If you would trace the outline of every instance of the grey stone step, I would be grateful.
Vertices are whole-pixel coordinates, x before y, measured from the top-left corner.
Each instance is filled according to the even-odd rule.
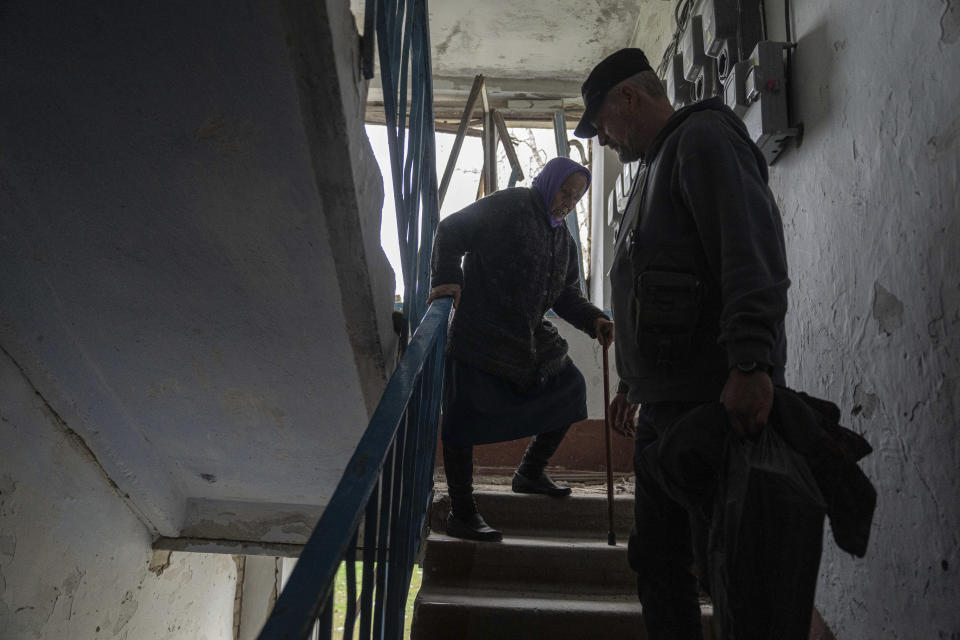
[[[636,597],[635,577],[627,562],[626,539],[632,523],[633,496],[623,494],[615,498],[615,528],[618,546],[607,545],[608,517],[606,494],[582,492],[560,499],[543,496],[489,491],[477,493],[480,509],[487,521],[504,532],[504,541],[497,543],[460,540],[443,534],[449,503],[441,488],[431,508],[431,534],[427,537],[423,566],[423,585],[416,600],[412,638],[416,640],[539,640],[644,639],[642,612]],[[706,639],[711,640],[712,610],[708,603],[702,603]]]
[[[483,588],[488,587],[503,588],[505,584],[524,589],[544,588],[557,590],[556,585],[565,585],[564,590],[571,589],[580,594],[635,594],[635,575],[628,565],[626,545],[624,540],[616,546],[608,546],[604,535],[602,540],[582,538],[505,535],[503,542],[480,542],[458,539],[434,532],[428,537],[425,556],[422,563],[424,584],[434,585]]]
[[[530,592],[519,590],[498,590],[423,588],[417,596],[412,627],[412,638],[419,640],[541,640],[582,640],[616,638],[626,640],[645,640],[641,606],[632,595],[606,597],[594,595],[586,597],[568,593]],[[705,640],[712,640],[712,609],[707,605],[702,605]]]
[[[527,535],[529,531],[544,535],[575,537],[582,536],[606,542],[609,523],[606,494],[578,493],[575,489],[572,495],[562,498],[507,492],[477,492],[476,497],[480,511],[491,526],[509,534]],[[618,543],[625,544],[632,524],[633,514],[633,495],[619,495],[614,498],[614,529]],[[444,532],[444,521],[449,511],[449,499],[442,488],[436,492],[431,511],[431,531]]]

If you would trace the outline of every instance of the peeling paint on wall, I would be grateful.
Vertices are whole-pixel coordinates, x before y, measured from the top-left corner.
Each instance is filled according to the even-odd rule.
[[[955,44],[960,36],[960,7],[955,0],[945,0],[946,7],[940,21],[941,31],[941,41],[947,44]]]
[[[308,538],[313,528],[313,520],[307,520],[308,516],[294,514],[276,518],[271,518],[260,521],[248,521],[226,520],[222,521],[208,520],[199,520],[184,528],[185,535],[213,539],[235,539],[256,541],[270,538],[270,534],[279,531],[290,536],[284,536],[283,540],[302,540]]]
[[[9,474],[3,474],[0,478],[0,515],[4,515],[7,509],[12,510],[12,497],[17,488],[17,484]],[[2,421],[6,422],[6,418]]]
[[[892,334],[895,330],[900,328],[903,324],[903,304],[899,299],[878,283],[875,283],[874,288],[873,314],[879,325],[880,331],[888,335]]]
[[[856,416],[860,416],[865,419],[871,419],[877,406],[877,395],[864,391],[862,385],[858,384],[854,390],[854,395],[853,399],[854,405],[851,411],[851,415]]]
[[[170,566],[171,551],[155,550],[152,554],[150,562],[147,569],[156,576],[161,576],[166,569]]]

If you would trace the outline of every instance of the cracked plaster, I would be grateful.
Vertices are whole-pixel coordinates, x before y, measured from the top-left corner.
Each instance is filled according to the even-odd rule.
[[[152,554],[150,534],[102,474],[79,441],[61,429],[15,365],[4,353],[0,353],[0,389],[4,390],[0,424],[4,469],[0,482],[0,636],[25,640],[44,638],[183,639],[232,640],[235,567],[228,556],[160,552]]]
[[[955,0],[946,0],[944,12],[940,20],[941,34],[941,40],[946,44],[955,44],[960,37],[960,4]]]
[[[960,63],[960,51],[948,41],[955,37],[955,0],[917,5],[888,0],[811,0],[793,5],[798,46],[794,52],[792,111],[806,125],[802,146],[789,149],[771,169],[771,185],[783,212],[792,284],[787,327],[789,341],[788,384],[839,403],[852,428],[864,434],[876,450],[860,464],[878,489],[878,504],[867,557],[859,561],[839,552],[827,536],[816,603],[839,639],[883,637],[892,640],[957,637],[960,632],[960,584],[956,569],[960,556],[960,442],[955,433],[960,420],[960,321],[956,273],[960,272],[960,227],[958,223],[960,158],[956,152],[960,87],[945,76]],[[783,25],[778,3],[768,4],[768,25]]]

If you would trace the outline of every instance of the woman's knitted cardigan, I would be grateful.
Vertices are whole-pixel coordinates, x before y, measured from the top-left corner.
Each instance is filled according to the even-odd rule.
[[[440,221],[434,242],[432,261],[432,286],[455,283],[462,285],[462,296],[450,328],[447,353],[463,362],[527,388],[561,371],[567,361],[567,343],[543,315],[551,308],[562,318],[595,338],[594,321],[604,313],[583,297],[579,284],[578,252],[566,225],[552,229],[540,193],[530,188],[515,188],[495,192]]]

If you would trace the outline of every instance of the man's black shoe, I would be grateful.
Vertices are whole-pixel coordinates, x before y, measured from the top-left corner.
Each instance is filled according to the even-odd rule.
[[[476,512],[464,519],[456,518],[452,512],[448,516],[445,525],[446,534],[453,537],[472,540],[497,542],[502,541],[502,533],[498,530],[491,528],[484,520],[480,513]]]
[[[512,483],[512,491],[518,493],[542,494],[554,497],[564,497],[570,495],[571,488],[558,485],[551,479],[545,471],[540,473],[538,477],[532,480],[518,471],[514,473]]]

